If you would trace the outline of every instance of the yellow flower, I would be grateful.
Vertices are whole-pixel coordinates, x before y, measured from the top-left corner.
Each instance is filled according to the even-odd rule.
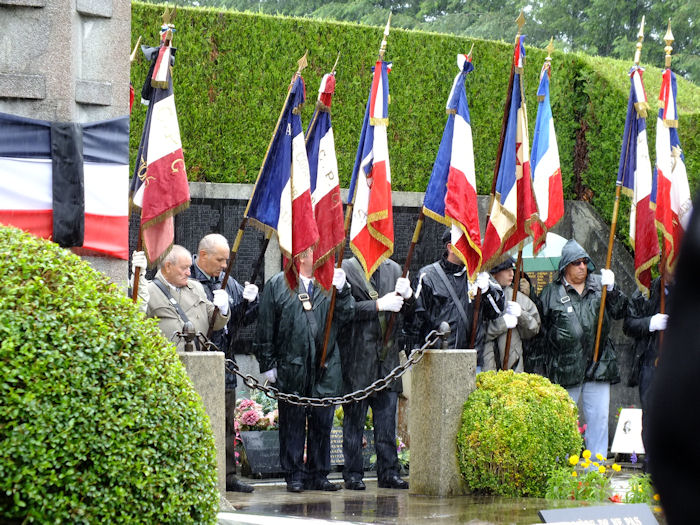
[[[579,456],[577,455],[571,455],[569,459],[569,463],[572,465],[576,465],[579,461]]]
[[[660,496],[658,493],[656,495],[655,493],[653,497],[654,501],[658,501],[660,500]]]
[[[657,513],[663,512],[662,511],[662,509],[660,507],[656,506],[654,508],[653,506],[653,511]]]
[[[600,463],[596,462],[591,463],[593,464],[593,466],[597,467],[600,465],[598,464]]]
[[[591,452],[587,449],[583,451],[582,455],[585,459],[589,459],[591,456]]]
[[[613,463],[612,468],[615,472],[617,472],[621,471],[621,466],[619,464]]]
[[[602,466],[599,466],[598,471],[602,474],[604,474],[606,471],[606,467]]]
[[[573,476],[571,477],[577,477],[577,475],[578,475],[576,471],[573,471],[571,475]]]
[[[605,458],[601,455],[603,454],[597,453],[595,457],[600,461],[605,461]]]
[[[587,461],[581,464],[581,466],[585,469],[587,469],[590,465],[591,464],[590,461]]]

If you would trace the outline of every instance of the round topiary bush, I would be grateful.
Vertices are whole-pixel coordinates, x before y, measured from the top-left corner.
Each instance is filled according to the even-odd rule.
[[[546,491],[547,479],[554,468],[566,464],[567,455],[580,453],[582,442],[577,425],[577,407],[563,388],[538,375],[505,371],[498,372],[490,371],[477,375],[477,387],[464,405],[461,427],[457,437],[458,460],[461,473],[471,491],[508,496],[520,496],[543,497]]]
[[[146,320],[124,293],[78,257],[52,243],[14,229],[0,226],[0,427],[0,515],[5,523],[214,523],[219,502],[214,441],[207,416],[171,344],[163,338],[154,320]]]

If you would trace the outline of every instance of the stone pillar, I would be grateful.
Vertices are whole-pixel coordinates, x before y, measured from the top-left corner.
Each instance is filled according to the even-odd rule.
[[[129,77],[130,29],[131,7],[129,0],[0,0],[0,111],[40,120],[85,123],[119,117],[128,114],[129,92]],[[127,262],[105,257],[90,256],[85,259],[116,282],[126,283]]]
[[[225,402],[224,391],[225,387],[224,352],[177,352],[185,367],[188,375],[200,397],[210,421],[215,440],[217,460],[218,483],[220,494],[225,494],[226,457],[225,452]]]
[[[411,395],[411,406],[409,418],[409,430],[411,438],[410,493],[431,496],[446,497],[466,494],[467,490],[460,474],[457,461],[456,438],[461,421],[462,408],[470,393],[475,389],[476,350],[449,349],[445,350],[427,350],[422,360],[412,368]]]

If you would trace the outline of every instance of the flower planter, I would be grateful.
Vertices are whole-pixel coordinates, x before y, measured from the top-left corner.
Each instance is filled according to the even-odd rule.
[[[279,432],[275,430],[268,430],[264,431],[241,431],[240,435],[242,443],[241,466],[242,473],[247,476],[257,477],[282,473],[279,458]],[[331,466],[343,465],[342,438],[342,427],[334,427],[331,432]],[[374,452],[373,430],[365,430],[364,434],[368,445],[363,449],[364,466],[367,471],[370,465],[369,458]]]

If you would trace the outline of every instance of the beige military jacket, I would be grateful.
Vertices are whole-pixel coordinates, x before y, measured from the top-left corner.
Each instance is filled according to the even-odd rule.
[[[215,307],[207,298],[201,283],[192,279],[188,279],[187,285],[180,288],[175,288],[169,285],[159,270],[155,278],[166,284],[173,298],[177,301],[187,317],[193,324],[196,332],[201,332],[206,335],[209,327],[209,323]],[[171,341],[174,332],[181,331],[184,323],[178,314],[175,308],[156,284],[152,281],[147,284],[149,298],[146,310],[146,316],[158,319],[159,326],[165,337]],[[222,329],[229,322],[230,310],[225,317],[218,313],[214,323],[214,330]],[[185,342],[181,341],[178,345],[178,350],[183,350]]]

